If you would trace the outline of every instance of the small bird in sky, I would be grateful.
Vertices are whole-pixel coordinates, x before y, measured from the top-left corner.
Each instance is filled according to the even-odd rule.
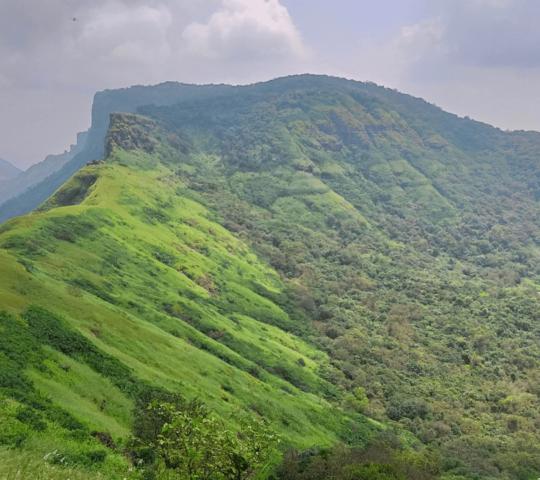
[[[74,17],[72,19],[73,22],[78,21],[78,18]]]

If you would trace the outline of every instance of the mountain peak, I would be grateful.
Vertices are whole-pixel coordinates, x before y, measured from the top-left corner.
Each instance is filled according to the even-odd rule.
[[[540,133],[508,132],[446,113],[425,101],[369,84],[328,77],[298,76],[245,87],[210,88],[169,84],[160,92],[142,87],[100,95],[89,141],[64,173],[75,172],[62,186],[50,180],[54,194],[28,217],[11,219],[0,230],[0,306],[0,351],[0,393],[22,404],[17,409],[4,402],[11,424],[37,418],[24,428],[50,441],[40,457],[66,443],[102,478],[120,478],[111,465],[130,467],[119,451],[106,452],[111,462],[97,461],[89,431],[109,432],[116,443],[129,436],[133,423],[128,410],[149,400],[146,392],[164,391],[202,400],[223,416],[238,408],[270,422],[286,444],[310,452],[338,442],[360,449],[376,439],[398,447],[397,459],[409,451],[424,463],[434,455],[433,474],[401,477],[455,479],[496,478],[514,480],[539,477],[540,345]],[[301,468],[319,468],[324,458],[304,455]],[[61,411],[66,423],[77,435],[59,429],[56,420]],[[277,479],[314,478],[307,469],[300,478],[275,474]],[[3,436],[0,441],[18,446],[16,438]],[[46,394],[51,404],[34,402]],[[32,438],[22,448],[33,448]]]

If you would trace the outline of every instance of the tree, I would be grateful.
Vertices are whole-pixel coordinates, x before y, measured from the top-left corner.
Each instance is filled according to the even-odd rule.
[[[142,442],[154,449],[167,468],[176,472],[181,479],[243,480],[247,479],[268,463],[272,448],[279,440],[264,422],[255,420],[246,414],[242,415],[241,411],[235,411],[229,417],[227,422],[206,408],[202,402],[195,400],[188,402],[177,398],[171,403],[155,400],[148,408],[148,415],[162,425],[160,433],[152,438],[139,438]],[[226,423],[237,426],[237,428],[228,427]]]
[[[221,450],[219,457],[217,472],[228,480],[241,480],[249,478],[256,472],[267,464],[270,458],[272,446],[280,441],[275,434],[268,427],[264,421],[257,421],[248,416],[240,418],[238,410],[231,417],[239,422],[239,428],[236,433],[226,427],[225,422],[221,421],[222,425]]]
[[[356,387],[353,392],[353,395],[350,394],[345,396],[344,403],[345,408],[359,412],[363,413],[365,409],[369,406],[369,400],[365,393],[365,389],[361,387]]]

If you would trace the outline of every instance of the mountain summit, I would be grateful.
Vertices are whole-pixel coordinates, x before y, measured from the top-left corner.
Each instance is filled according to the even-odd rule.
[[[135,458],[157,469],[149,452],[126,453],[125,440],[133,431],[134,412],[152,395],[176,393],[202,400],[223,415],[238,408],[271,424],[290,449],[282,469],[273,473],[281,479],[348,478],[343,459],[371,459],[388,478],[523,479],[540,476],[540,389],[540,206],[540,133],[507,132],[444,112],[421,100],[370,84],[317,76],[297,76],[245,87],[223,87],[180,100],[141,105],[134,112],[110,111],[99,158],[91,159],[31,214],[8,221],[0,229],[0,305],[0,390],[6,399],[0,411],[8,426],[0,435],[0,444],[38,452],[41,458],[54,451],[74,465],[117,479]],[[405,458],[425,470],[392,470],[387,465]],[[96,438],[106,432],[114,442],[106,449]],[[377,447],[389,444],[393,453],[383,455]]]

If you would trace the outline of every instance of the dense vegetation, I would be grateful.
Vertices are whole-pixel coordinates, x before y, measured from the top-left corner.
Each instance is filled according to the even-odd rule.
[[[219,212],[228,229],[248,239],[291,286],[298,301],[313,319],[311,340],[330,355],[332,367],[326,378],[348,392],[363,386],[370,401],[366,414],[414,433],[422,442],[439,444],[445,458],[444,470],[455,475],[513,476],[524,479],[538,471],[538,390],[538,206],[538,134],[508,133],[448,115],[433,107],[390,92],[387,98],[351,89],[324,88],[321,84],[274,96],[247,98],[244,104],[227,101],[162,108],[146,108],[143,112],[164,121],[186,143],[196,135],[189,132],[204,129],[213,133],[220,162],[211,169],[193,154],[193,172],[178,172]]]
[[[540,134],[519,132],[509,133],[447,114],[425,102],[374,86],[305,75],[249,87],[236,94],[139,109],[140,115],[115,114],[107,137],[105,162],[84,168],[34,214],[5,223],[1,237],[0,266],[7,276],[0,289],[6,347],[0,374],[11,438],[26,428],[24,438],[2,442],[17,449],[63,443],[87,456],[100,445],[86,436],[68,440],[47,412],[56,409],[88,429],[110,432],[119,445],[131,434],[132,416],[128,413],[149,388],[180,392],[188,398],[199,396],[223,415],[240,405],[270,422],[291,449],[273,475],[281,479],[320,478],[505,478],[527,480],[540,476],[540,321],[540,217],[537,202],[540,198]],[[120,448],[106,450],[109,473],[121,470],[127,461]],[[16,358],[17,345],[32,345],[35,357]],[[49,395],[47,407],[39,411],[31,399]],[[17,418],[21,410],[37,416],[26,423]],[[85,407],[74,407],[75,396]]]

